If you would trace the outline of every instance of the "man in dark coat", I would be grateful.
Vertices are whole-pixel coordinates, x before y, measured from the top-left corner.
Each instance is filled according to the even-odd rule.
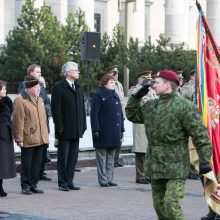
[[[52,92],[51,103],[53,119],[55,126],[55,138],[58,139],[58,151],[57,155],[58,159],[57,161],[58,179],[59,190],[64,191],[75,190],[79,190],[79,187],[74,186],[73,182],[75,167],[77,162],[78,156],[79,144],[79,140],[83,135],[86,129],[86,118],[84,102],[84,93],[82,89],[75,81],[78,80],[79,76],[78,64],[72,62],[68,62],[63,65],[62,69],[65,79],[62,80],[55,85]]]
[[[31,64],[27,69],[27,74],[36,78],[36,79],[40,81],[40,94],[44,102],[45,109],[47,117],[48,131],[50,130],[49,127],[49,118],[52,116],[51,111],[50,100],[48,96],[44,85],[40,80],[41,78],[41,68],[39,65],[35,64]],[[47,159],[47,150],[49,146],[50,145],[46,144],[43,150],[42,161],[39,175],[39,179],[42,180],[51,181],[52,179],[46,176],[45,170],[45,166]],[[19,85],[18,90],[18,94],[25,90],[24,82],[21,82]]]

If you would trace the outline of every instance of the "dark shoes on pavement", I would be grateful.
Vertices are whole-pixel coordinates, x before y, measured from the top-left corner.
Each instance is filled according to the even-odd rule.
[[[34,188],[30,188],[30,191],[33,193],[37,193],[41,194],[44,193],[44,190],[40,189],[36,187]]]
[[[75,168],[75,170],[74,168],[75,172],[81,172],[81,169]]]
[[[203,220],[216,220],[220,219],[218,216],[219,215],[215,215],[217,214],[213,211],[211,209],[208,214],[200,219]]]
[[[26,188],[22,189],[21,193],[25,195],[32,195],[30,194],[34,193],[38,194],[36,193],[40,194],[44,193],[44,190],[40,189],[36,187],[32,188],[28,189],[30,188]]]
[[[107,187],[111,186],[107,183],[103,183],[105,184],[100,184],[101,187]]]
[[[137,178],[136,183],[141,184],[150,184],[151,183],[151,179],[147,178],[145,179],[138,179]]]
[[[79,187],[72,185],[67,187],[71,190],[80,190],[80,187]]]
[[[196,180],[200,180],[200,176],[196,174],[189,174],[188,177],[188,179]]]
[[[80,187],[74,186],[75,185],[71,185],[67,186],[59,186],[59,190],[61,191],[65,191],[76,190],[80,190]]]
[[[32,193],[30,189],[28,188],[26,189],[22,189],[21,193],[25,195],[31,195]]]
[[[59,190],[62,191],[70,191],[70,189],[68,187],[64,186],[59,186]]]
[[[113,182],[110,182],[106,183],[100,184],[101,187],[108,187],[113,186],[117,186],[117,184]]]
[[[113,182],[108,182],[109,186],[117,186],[117,184]]]
[[[118,162],[114,162],[114,167],[117,167],[115,168],[119,167],[123,167],[124,165],[123,164]]]
[[[6,197],[7,195],[7,193],[2,189],[0,192],[0,197]]]
[[[45,175],[43,175],[38,178],[41,180],[47,181],[51,181],[53,180]]]

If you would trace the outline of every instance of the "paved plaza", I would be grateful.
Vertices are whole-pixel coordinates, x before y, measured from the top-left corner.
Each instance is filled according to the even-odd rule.
[[[54,179],[52,182],[39,181],[39,187],[45,190],[44,194],[21,195],[20,190],[19,174],[15,179],[9,179],[4,181],[5,190],[8,192],[8,196],[4,198],[0,198],[0,219],[7,220],[80,220],[157,220],[156,215],[152,204],[151,185],[141,185],[135,183],[135,170],[134,166],[128,166],[115,169],[115,181],[119,185],[116,187],[110,187],[104,188],[99,186],[97,182],[97,175],[96,168],[82,168],[82,172],[77,172],[75,178],[75,185],[80,186],[82,190],[65,192],[59,191],[57,185],[57,174],[55,170],[48,171],[48,176]],[[204,199],[202,187],[200,181],[196,180],[187,180],[186,193],[183,202],[183,208],[186,220],[199,220],[201,216],[205,215],[208,211],[206,203]]]

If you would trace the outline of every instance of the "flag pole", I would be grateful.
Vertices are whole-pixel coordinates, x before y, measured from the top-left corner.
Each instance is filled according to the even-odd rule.
[[[199,2],[197,1],[199,0],[196,0],[196,5],[198,9],[198,11],[202,13],[203,14],[202,8]]]
[[[201,14],[204,27],[207,34],[209,35],[210,39],[211,42],[214,50],[216,54],[216,56],[219,62],[220,62],[220,54],[219,50],[216,45],[217,45],[211,32],[211,29],[204,16],[202,8],[199,2],[197,1],[199,0],[196,0],[196,5],[198,9],[198,10]]]

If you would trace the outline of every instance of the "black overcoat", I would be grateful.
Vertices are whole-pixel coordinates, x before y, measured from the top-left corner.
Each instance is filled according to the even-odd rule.
[[[121,142],[122,132],[124,132],[124,121],[123,117],[122,108],[119,97],[114,90],[110,90],[106,88],[98,88],[97,91],[93,97],[91,103],[91,124],[92,132],[99,131],[100,137],[98,141],[93,140],[93,144],[94,148],[115,148],[121,146]]]
[[[86,118],[84,100],[84,92],[82,88],[75,82],[76,91],[74,92],[71,88],[69,84],[66,79],[64,79],[57,83],[52,90],[51,103],[52,114],[55,127],[55,137],[59,139],[63,139],[65,140],[76,139],[83,136],[86,129]]]
[[[3,179],[12,178],[16,176],[16,170],[15,161],[14,148],[12,134],[12,124],[11,120],[12,108],[12,102],[10,98],[9,97],[5,97],[0,100],[0,179]]]

